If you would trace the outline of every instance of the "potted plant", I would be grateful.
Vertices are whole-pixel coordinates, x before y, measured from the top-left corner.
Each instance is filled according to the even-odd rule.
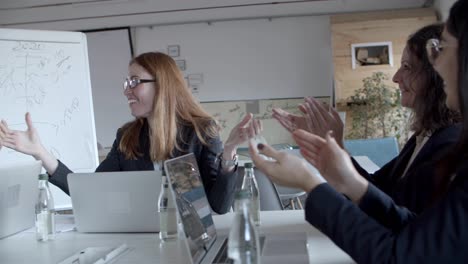
[[[349,99],[347,103],[348,113],[352,120],[352,124],[351,128],[346,135],[346,138],[353,139],[359,139],[385,137],[395,136],[400,144],[403,144],[409,138],[409,129],[407,125],[407,121],[409,117],[410,112],[402,107],[400,103],[400,90],[385,83],[389,78],[384,72],[374,72],[371,76],[363,79],[363,87],[359,89],[355,90],[354,94]]]

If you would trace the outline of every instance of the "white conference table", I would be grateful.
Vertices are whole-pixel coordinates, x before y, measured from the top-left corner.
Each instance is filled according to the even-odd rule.
[[[88,247],[116,247],[124,243],[128,246],[128,250],[110,263],[158,263],[181,264],[186,263],[186,256],[182,252],[180,242],[160,243],[157,233],[137,233],[89,234],[72,231],[58,233],[55,240],[47,242],[36,242],[34,231],[28,230],[0,240],[0,263],[4,264],[33,263],[57,263]],[[269,234],[306,233],[309,258],[309,263],[354,263],[352,259],[315,228],[308,224],[304,219],[304,210],[288,210],[286,211],[261,211],[260,233]],[[223,215],[214,215],[214,222],[219,234],[227,234],[233,218],[233,212]]]

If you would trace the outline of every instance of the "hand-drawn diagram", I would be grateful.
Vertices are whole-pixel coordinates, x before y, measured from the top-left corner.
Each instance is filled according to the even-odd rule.
[[[60,79],[72,70],[70,55],[67,55],[63,49],[55,50],[51,50],[47,43],[35,42],[17,41],[11,44],[10,52],[8,52],[3,64],[0,67],[0,93],[5,96],[15,95],[14,102],[24,103],[28,109],[32,109],[34,106],[43,104],[45,98],[54,88],[58,88]]]
[[[0,93],[5,98],[9,98],[15,103],[16,107],[20,104],[24,105],[25,112],[32,111],[41,107],[45,103],[48,95],[62,89],[64,84],[61,80],[65,78],[69,72],[73,69],[71,56],[62,48],[56,49],[47,43],[31,41],[10,41],[11,48],[5,59],[5,63],[0,66]],[[63,118],[53,121],[38,121],[34,123],[48,124],[56,129],[58,135],[60,127],[67,125],[71,120],[73,113],[79,109],[79,100],[76,96],[71,102],[70,105],[63,110]]]
[[[259,112],[254,114],[255,118],[262,120],[263,128],[262,134],[269,144],[283,144],[283,143],[295,145],[288,131],[285,130],[276,120],[272,118],[272,108],[280,108],[293,114],[302,115],[298,107],[305,100],[302,98],[288,98],[286,99],[268,99],[255,101],[258,105]],[[251,103],[251,101],[228,101],[226,102],[212,102],[202,103],[203,107],[211,114],[213,115],[220,125],[222,129],[220,133],[221,138],[224,142],[228,137],[233,127],[240,122],[247,112],[247,102]],[[329,97],[317,98],[328,103]],[[246,147],[247,145],[242,146]]]

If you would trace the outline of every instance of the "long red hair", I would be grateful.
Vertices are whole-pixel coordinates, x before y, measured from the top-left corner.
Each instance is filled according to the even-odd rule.
[[[163,53],[157,52],[148,52],[140,55],[131,60],[130,64],[137,64],[141,66],[156,79],[156,91],[154,99],[153,114],[148,117],[150,140],[150,156],[153,161],[161,161],[170,158],[175,149],[181,150],[180,142],[184,142],[185,138],[181,138],[181,128],[185,126],[192,126],[201,142],[206,145],[208,140],[218,135],[219,128],[213,117],[203,109],[190,92],[183,76],[175,62],[171,57]],[[122,131],[122,137],[119,146],[120,151],[122,151],[128,159],[134,159],[142,155],[139,144],[139,138],[140,132],[144,124],[144,118],[137,118],[137,119],[124,125],[121,129]]]

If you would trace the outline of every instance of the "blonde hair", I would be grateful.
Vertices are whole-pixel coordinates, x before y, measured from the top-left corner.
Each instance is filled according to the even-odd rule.
[[[129,64],[137,64],[141,66],[156,79],[155,87],[156,91],[152,113],[147,119],[150,127],[150,156],[153,161],[161,161],[170,158],[175,149],[181,150],[180,142],[186,143],[182,137],[181,130],[182,126],[192,126],[203,145],[207,145],[208,140],[217,136],[219,128],[213,117],[205,111],[192,95],[187,86],[182,74],[179,70],[174,60],[168,55],[158,52],[149,52],[142,54],[131,60]],[[144,118],[138,118],[135,120],[126,124],[121,128],[122,134],[122,138],[119,145],[119,149],[124,153],[127,159],[134,159],[142,155],[139,143],[139,136],[144,123]]]

